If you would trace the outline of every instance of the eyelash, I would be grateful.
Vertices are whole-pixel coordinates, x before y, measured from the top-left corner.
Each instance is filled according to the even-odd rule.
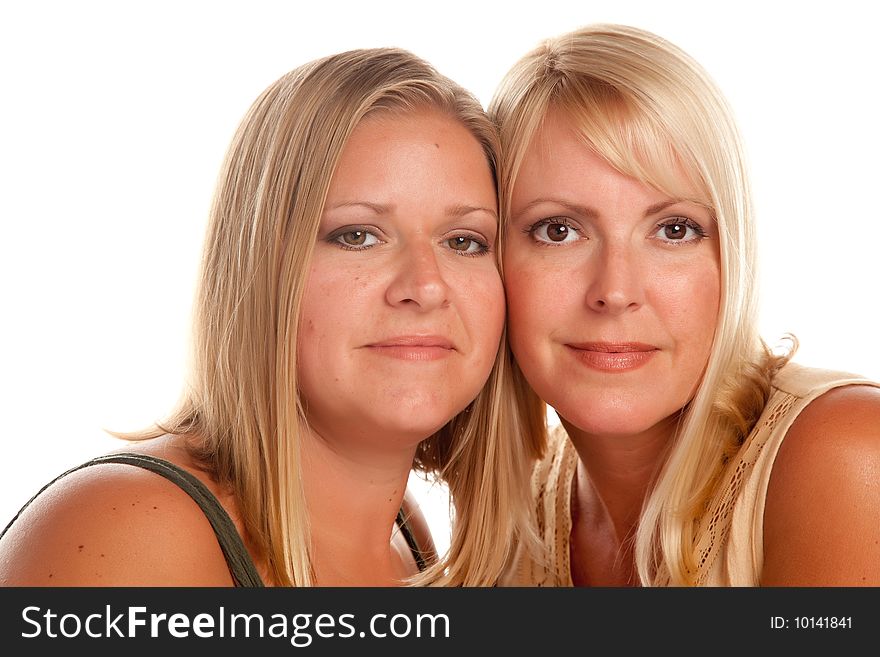
[[[382,241],[373,229],[367,226],[346,226],[334,231],[325,238],[326,242],[347,251],[364,251],[373,248],[377,243],[358,246],[350,245],[341,241],[341,237],[348,234],[358,232],[362,232],[373,237],[380,242]],[[491,253],[491,248],[484,240],[474,235],[468,234],[458,234],[444,239],[443,242],[449,243],[456,239],[463,238],[477,245],[477,251],[473,253],[467,253],[451,248],[449,249],[461,256],[468,257],[478,257]]]

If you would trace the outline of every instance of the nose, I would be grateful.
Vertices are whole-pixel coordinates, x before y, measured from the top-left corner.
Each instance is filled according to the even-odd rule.
[[[644,302],[644,281],[641,273],[637,255],[625,247],[605,244],[601,248],[600,255],[591,264],[592,271],[588,275],[589,279],[586,302],[589,308],[597,312],[615,315],[638,309]]]
[[[450,288],[437,261],[436,254],[431,244],[410,245],[401,255],[395,264],[396,270],[386,290],[386,301],[394,307],[408,307],[425,312],[449,305]]]

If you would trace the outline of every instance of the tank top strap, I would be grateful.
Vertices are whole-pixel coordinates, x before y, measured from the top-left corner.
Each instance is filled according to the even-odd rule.
[[[231,518],[213,494],[199,479],[173,463],[157,457],[134,453],[116,453],[97,457],[64,472],[45,485],[25,504],[0,533],[0,538],[29,505],[49,487],[64,477],[83,468],[106,463],[124,464],[142,468],[164,477],[187,493],[200,508],[212,526],[236,587],[264,587],[263,582]],[[400,508],[396,521],[408,545],[420,572],[427,568],[427,561],[407,521],[404,511]]]
[[[143,454],[129,453],[116,453],[97,457],[66,471],[41,488],[22,508],[4,529],[3,535],[26,508],[44,491],[59,480],[72,473],[87,467],[108,463],[132,465],[158,474],[176,485],[189,495],[201,509],[211,524],[236,587],[263,587],[264,584],[236,528],[228,514],[213,494],[198,478],[176,465],[163,459]]]
[[[93,465],[103,463],[121,463],[143,468],[164,477],[176,485],[189,495],[202,510],[212,526],[236,586],[241,587],[260,587],[264,585],[242,540],[229,515],[209,489],[197,478],[185,470],[170,462],[153,456],[131,453],[122,453],[97,457],[84,465]]]
[[[398,512],[396,522],[402,533],[408,545],[420,572],[424,571],[427,567],[427,561],[419,546],[414,534],[407,521],[407,519],[402,508]]]

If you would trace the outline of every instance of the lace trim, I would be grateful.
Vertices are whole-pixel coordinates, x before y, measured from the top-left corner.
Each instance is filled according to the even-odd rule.
[[[799,398],[786,393],[776,392],[770,401],[765,412],[736,457],[735,464],[729,467],[727,476],[718,489],[724,492],[709,508],[705,530],[699,529],[700,537],[698,544],[698,552],[699,556],[696,583],[701,586],[708,577],[719,551],[719,546],[724,545],[731,526],[731,516],[743,485],[758,459],[768,439],[772,434],[780,420],[788,415]]]

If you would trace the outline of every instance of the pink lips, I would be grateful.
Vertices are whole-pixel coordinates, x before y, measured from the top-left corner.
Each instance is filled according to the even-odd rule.
[[[449,357],[456,349],[451,341],[441,336],[429,335],[404,335],[390,338],[366,345],[367,349],[375,354],[401,360],[412,361],[431,361]]]
[[[612,343],[608,342],[591,342],[589,343],[569,343],[565,345],[584,364],[590,368],[605,372],[623,372],[636,369],[648,363],[658,351],[657,347],[643,343],[631,342]]]

